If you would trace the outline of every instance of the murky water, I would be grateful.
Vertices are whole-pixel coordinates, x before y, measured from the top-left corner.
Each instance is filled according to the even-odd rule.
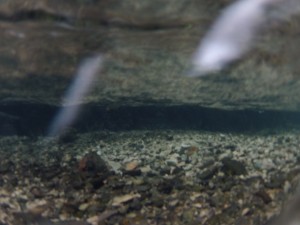
[[[258,36],[254,47],[245,57],[224,70],[204,77],[194,78],[185,76],[192,65],[191,57],[215,16],[229,1],[207,3],[200,0],[176,1],[167,4],[160,1],[139,2],[127,0],[121,3],[116,1],[27,1],[23,5],[17,1],[0,1],[0,159],[0,224],[65,224],[111,224],[169,224],[207,224],[263,224],[276,216],[281,209],[281,205],[297,187],[299,174],[298,163],[299,159],[300,87],[297,44],[300,19],[296,17],[282,22],[274,21]],[[79,114],[66,114],[64,133],[56,139],[47,137],[47,133],[59,109],[77,109]],[[76,99],[66,96],[67,90],[74,91],[74,81],[78,74],[94,76],[89,90],[81,90]],[[94,64],[81,64],[95,55],[101,55],[101,66],[93,68]],[[55,125],[61,135],[61,125]],[[80,79],[75,84],[81,84]]]

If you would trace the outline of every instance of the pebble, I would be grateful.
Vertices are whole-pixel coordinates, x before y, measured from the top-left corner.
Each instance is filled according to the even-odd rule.
[[[137,160],[133,160],[133,161],[126,163],[125,168],[123,168],[127,171],[130,171],[135,170],[138,166],[139,164]]]
[[[79,209],[80,211],[84,211],[89,207],[89,203],[82,203],[84,204],[80,204]]]

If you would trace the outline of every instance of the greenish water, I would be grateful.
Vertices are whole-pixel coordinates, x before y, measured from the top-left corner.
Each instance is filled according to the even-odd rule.
[[[250,52],[226,69],[216,73],[198,78],[186,77],[187,72],[191,67],[191,57],[215,16],[225,3],[210,3],[199,1],[176,1],[169,5],[156,1],[137,2],[128,0],[121,3],[117,1],[55,1],[51,3],[44,1],[35,9],[36,2],[29,1],[24,6],[16,2],[11,5],[4,1],[0,3],[0,169],[0,223],[5,225],[46,224],[82,224],[86,225],[109,224],[264,224],[277,215],[282,206],[297,188],[299,181],[299,170],[300,84],[298,62],[299,54],[297,50],[299,21],[298,17],[279,23],[275,23],[256,37],[256,44]],[[49,130],[59,111],[76,112],[67,115],[63,121],[67,126],[55,136]],[[88,89],[80,89],[78,85],[84,83],[87,74],[94,76]],[[101,56],[100,63],[85,64],[86,60]],[[71,92],[81,97],[76,98],[68,97]]]

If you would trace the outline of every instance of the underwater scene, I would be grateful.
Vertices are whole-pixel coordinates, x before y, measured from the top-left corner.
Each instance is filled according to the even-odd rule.
[[[135,1],[131,0],[1,0],[0,6],[0,225],[295,225],[300,223],[300,6],[299,0],[174,0],[170,1],[154,0]]]

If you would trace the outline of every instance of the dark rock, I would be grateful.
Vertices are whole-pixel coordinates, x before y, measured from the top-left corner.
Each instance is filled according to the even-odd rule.
[[[265,187],[270,188],[279,188],[283,187],[286,177],[285,175],[279,172],[275,172],[277,173],[272,174],[270,178],[269,182],[267,182],[265,183]]]
[[[160,175],[170,174],[171,172],[171,167],[167,166],[163,167],[160,169]]]
[[[167,141],[171,141],[175,139],[174,138],[172,135],[166,135],[166,139]]]
[[[226,149],[228,149],[232,151],[236,150],[237,146],[233,145],[227,145],[223,147]]]
[[[182,171],[183,173],[183,168],[181,167],[176,166],[172,171],[172,174],[177,174],[175,175],[181,174]]]
[[[106,176],[102,177],[104,176],[98,178],[94,178],[90,181],[94,189],[99,189],[103,184],[103,180],[106,179]]]
[[[230,175],[242,175],[247,174],[247,170],[246,169],[245,164],[239,161],[231,159],[227,157],[223,159],[222,160],[223,165],[221,169],[225,174]]]
[[[163,199],[160,195],[154,195],[156,196],[152,196],[151,201],[153,205],[159,208],[161,208],[164,204],[164,200],[163,202],[164,197]]]
[[[123,174],[125,175],[134,176],[140,176],[142,173],[140,169],[136,169],[132,170],[123,170]]]
[[[74,189],[79,190],[83,188],[85,184],[81,178],[82,177],[78,176],[74,175],[72,181],[71,180],[71,185]]]
[[[149,190],[150,190],[150,186],[148,185],[139,185],[141,186],[137,186],[136,188],[138,192],[145,192]]]
[[[108,178],[111,174],[111,173],[108,166],[104,160],[95,152],[90,152],[81,158],[78,164],[78,171],[81,176],[83,180],[83,182],[87,182],[89,184],[95,189],[99,189],[103,184],[104,180]]]
[[[43,216],[31,213],[14,213],[14,224],[23,225],[33,224],[46,225],[89,225],[89,223],[82,221],[74,221],[74,220],[58,222],[53,222],[49,219],[43,217]]]
[[[261,198],[265,204],[269,204],[272,200],[272,199],[269,195],[265,190],[261,190],[257,192],[256,191],[255,195]]]
[[[241,217],[237,218],[235,225],[250,225],[249,220],[248,218],[243,216],[244,217]]]
[[[232,202],[234,203],[230,203],[232,204],[223,211],[226,213],[226,214],[234,216],[236,213],[237,212],[239,211],[239,206],[236,202]]]
[[[205,181],[210,179],[217,173],[218,169],[218,167],[214,166],[210,166],[212,167],[207,168],[200,172],[202,173],[198,174],[198,178]]]
[[[79,171],[85,176],[93,176],[99,173],[103,174],[104,173],[108,173],[109,169],[105,161],[95,152],[91,152],[87,154],[80,159],[78,166]]]
[[[12,185],[12,187],[16,187],[18,185],[19,181],[18,177],[14,175],[12,175],[12,177],[11,175],[7,181],[8,185]]]
[[[35,171],[39,174],[40,177],[41,175],[42,179],[46,180],[50,180],[54,178],[59,174],[61,173],[61,169],[60,166],[55,166],[57,167],[53,166],[45,167],[43,165],[39,165],[39,166],[35,168],[39,171]]]
[[[172,180],[162,180],[164,181],[160,182],[157,188],[158,191],[165,194],[170,194],[172,191],[174,187],[174,181]]]
[[[33,187],[30,189],[30,193],[36,198],[41,198],[45,195],[44,194],[40,187]]]
[[[0,164],[0,173],[5,173],[11,171],[13,171],[15,166],[13,162],[11,161],[4,161],[3,163],[3,160]]]
[[[142,207],[143,206],[140,200],[135,199],[130,203],[129,208],[129,210],[140,210]]]
[[[219,178],[214,182],[217,183],[219,188],[224,192],[230,191],[235,184],[236,184],[235,180],[231,177],[228,177],[227,176]]]

